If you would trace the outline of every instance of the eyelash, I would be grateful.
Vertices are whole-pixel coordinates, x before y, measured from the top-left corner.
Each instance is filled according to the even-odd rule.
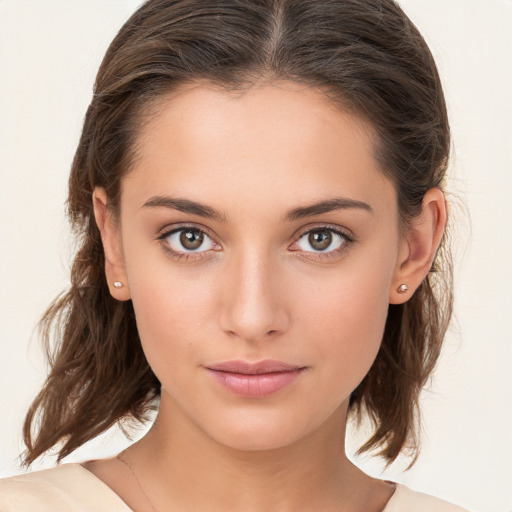
[[[301,255],[305,258],[311,260],[325,260],[338,257],[341,253],[345,251],[349,245],[355,241],[354,237],[350,234],[339,229],[339,228],[327,225],[319,225],[302,232],[293,244],[297,244],[303,237],[315,232],[329,232],[342,238],[343,242],[339,248],[327,252],[317,251],[305,251],[311,256]],[[207,236],[215,244],[212,237],[206,229],[191,225],[179,225],[160,234],[157,239],[161,242],[165,251],[169,253],[174,260],[179,262],[184,261],[198,260],[204,257],[205,254],[211,251],[191,252],[180,252],[173,250],[165,240],[172,235],[187,230],[199,232]],[[299,252],[297,250],[292,252]]]

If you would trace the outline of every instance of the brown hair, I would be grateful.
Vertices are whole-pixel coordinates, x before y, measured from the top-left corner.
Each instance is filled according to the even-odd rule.
[[[371,123],[377,134],[375,154],[384,172],[395,183],[403,227],[420,212],[423,196],[430,187],[441,187],[448,161],[450,141],[446,107],[438,74],[432,55],[415,26],[393,0],[151,0],[143,4],[124,25],[108,49],[100,68],[69,179],[68,213],[79,242],[72,270],[70,290],[53,303],[41,321],[51,369],[44,387],[30,407],[24,425],[25,459],[26,466],[60,442],[58,461],[123,418],[145,421],[148,409],[160,392],[160,383],[149,366],[142,351],[131,302],[118,302],[110,296],[104,273],[104,257],[100,234],[94,219],[91,195],[95,186],[105,187],[113,212],[118,208],[121,180],[130,170],[136,137],[149,106],[181,84],[204,80],[228,88],[244,88],[257,81],[290,80],[322,89],[330,100]],[[451,263],[443,242],[436,259],[436,266],[405,305],[390,305],[381,348],[370,371],[351,396],[351,412],[359,418],[367,414],[374,422],[375,432],[360,450],[376,449],[390,464],[405,447],[417,448],[418,397],[436,363],[452,309]],[[51,337],[58,340],[53,350],[49,349]]]

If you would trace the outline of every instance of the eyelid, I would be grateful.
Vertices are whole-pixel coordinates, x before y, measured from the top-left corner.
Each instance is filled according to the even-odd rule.
[[[207,227],[201,225],[197,225],[192,223],[180,223],[167,226],[161,229],[158,234],[157,239],[162,240],[174,233],[178,231],[189,229],[193,229],[201,232],[205,234],[216,243],[215,241],[215,237]]]
[[[307,226],[302,228],[295,234],[293,238],[297,241],[305,235],[311,232],[318,231],[322,230],[331,231],[343,237],[349,241],[355,241],[355,237],[353,233],[347,228],[342,227],[338,225],[326,224],[318,223],[318,224]]]

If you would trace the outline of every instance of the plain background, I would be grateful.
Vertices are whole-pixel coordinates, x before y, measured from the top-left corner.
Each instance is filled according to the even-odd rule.
[[[403,463],[394,464],[385,476],[481,512],[512,511],[512,200],[512,0],[402,0],[401,4],[428,41],[440,68],[450,112],[454,150],[449,188],[453,192],[456,248],[456,313],[432,387],[423,394],[423,450],[415,467],[402,475]],[[46,372],[35,329],[37,320],[51,299],[67,286],[72,251],[64,211],[67,176],[85,111],[90,99],[95,72],[110,40],[139,2],[135,0],[0,0],[0,389],[0,477],[21,473],[16,458],[22,449],[20,432],[25,411],[42,383]],[[128,443],[117,429],[88,444],[68,460],[79,460],[113,454]],[[367,471],[378,474],[381,468],[377,460],[357,460]],[[54,461],[49,456],[33,468],[51,467]],[[359,438],[355,434],[348,447],[354,451]]]

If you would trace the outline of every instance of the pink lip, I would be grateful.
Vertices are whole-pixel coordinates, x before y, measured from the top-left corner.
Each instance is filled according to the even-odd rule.
[[[251,363],[240,360],[223,362],[206,367],[207,369],[218,382],[235,394],[242,396],[254,398],[261,398],[277,392],[294,382],[300,375],[305,368],[296,365],[292,365],[278,361],[268,360],[262,361],[255,363]]]

